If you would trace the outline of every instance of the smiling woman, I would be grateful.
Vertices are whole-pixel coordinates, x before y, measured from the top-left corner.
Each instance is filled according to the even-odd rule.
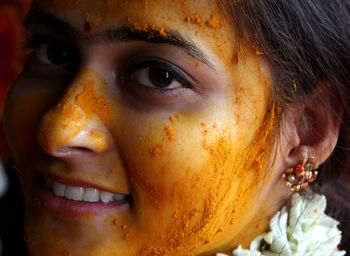
[[[306,188],[317,176],[316,168],[331,156],[340,134],[348,134],[347,88],[348,70],[341,68],[349,63],[347,33],[331,34],[336,43],[317,53],[317,40],[297,41],[308,32],[301,27],[288,44],[278,33],[288,35],[291,28],[282,26],[288,17],[283,15],[276,21],[266,19],[275,11],[293,14],[294,10],[271,1],[255,10],[253,1],[225,3],[209,0],[189,1],[38,1],[34,3],[26,21],[30,39],[27,45],[33,53],[25,69],[8,96],[5,114],[5,129],[19,172],[26,204],[26,242],[31,255],[212,255],[219,252],[228,253],[240,245],[247,247],[256,236],[268,231],[270,218],[286,205],[292,193]],[[312,209],[325,206],[323,197],[316,195],[312,199],[294,194],[291,207],[291,224],[302,199]],[[328,229],[334,231],[324,255],[344,255],[335,248],[340,241],[337,222],[329,217],[322,217],[334,225]],[[316,240],[309,245],[287,255],[313,255],[317,254],[319,247]],[[273,239],[266,234],[256,250],[274,250]],[[330,7],[346,10],[347,4],[337,3],[339,7],[326,4],[313,8],[328,11]],[[323,17],[330,28],[340,25],[330,18],[335,13],[335,9]],[[305,4],[295,15],[295,27],[309,5]],[[322,18],[320,13],[314,13],[309,22],[316,32],[318,26],[313,19]],[[340,140],[341,152],[344,156],[347,140]],[[282,252],[294,238],[288,233]],[[265,20],[254,15],[267,10]],[[344,11],[344,21],[349,22],[349,13]],[[313,53],[302,56],[306,50]],[[327,68],[333,66],[329,74]]]

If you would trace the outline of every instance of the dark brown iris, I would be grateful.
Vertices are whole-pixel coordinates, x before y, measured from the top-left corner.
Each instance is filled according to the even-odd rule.
[[[62,65],[70,62],[72,57],[70,52],[69,49],[62,45],[55,43],[51,43],[53,44],[49,44],[47,50],[47,57],[49,61],[56,65]]]
[[[155,67],[150,67],[149,72],[149,78],[152,83],[155,87],[164,88],[168,87],[172,82],[174,80],[174,76],[166,70],[161,68]]]

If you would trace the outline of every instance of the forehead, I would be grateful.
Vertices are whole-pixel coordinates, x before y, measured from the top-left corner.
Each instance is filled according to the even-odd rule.
[[[88,32],[93,33],[119,26],[133,26],[139,29],[146,29],[150,28],[166,32],[169,30],[177,32],[187,39],[204,47],[208,54],[212,54],[225,62],[225,58],[230,63],[235,50],[234,49],[235,36],[233,32],[234,26],[229,15],[223,6],[212,0],[107,0],[103,1],[83,0],[68,0],[64,1],[52,0],[37,0],[39,8],[56,16],[60,19],[68,23],[78,30],[84,33]]]
[[[152,17],[152,20],[162,20],[166,19],[171,20],[175,18],[179,18],[181,19],[196,14],[204,19],[211,15],[220,13],[219,7],[215,1],[211,0],[131,0],[102,0],[98,1],[90,0],[68,0],[64,1],[56,0],[38,0],[39,6],[58,11],[66,10],[72,11],[74,10],[96,21],[106,21],[110,19],[146,19]]]

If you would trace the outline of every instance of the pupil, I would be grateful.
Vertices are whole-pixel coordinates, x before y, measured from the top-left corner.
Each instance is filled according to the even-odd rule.
[[[50,61],[54,64],[59,65],[66,64],[68,61],[69,63],[69,58],[70,58],[68,49],[58,44],[50,44],[47,49],[47,56]]]
[[[169,86],[174,79],[173,75],[164,69],[160,68],[151,67],[149,71],[149,76],[150,80],[153,84],[155,86],[160,88],[164,88]]]

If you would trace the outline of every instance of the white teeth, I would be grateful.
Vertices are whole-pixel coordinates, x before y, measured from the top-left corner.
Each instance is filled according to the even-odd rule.
[[[98,189],[90,188],[85,188],[85,190],[83,200],[89,202],[98,202],[100,197],[100,191]]]
[[[106,191],[102,191],[98,189],[94,188],[87,188],[75,186],[70,186],[57,182],[46,176],[44,176],[45,182],[48,188],[50,188],[56,196],[63,197],[72,200],[79,201],[92,202],[96,202],[100,201],[104,203],[108,203],[112,201],[118,201],[125,200],[127,196],[124,194],[114,194]]]
[[[64,196],[65,192],[65,185],[57,182],[53,182],[53,191],[56,196]]]
[[[101,190],[100,196],[101,200],[103,203],[107,203],[111,201],[112,201],[113,197],[113,193],[102,191]]]
[[[84,192],[84,188],[82,187],[78,187],[66,186],[65,193],[65,197],[69,199],[71,199],[77,201],[82,201],[83,199]]]

